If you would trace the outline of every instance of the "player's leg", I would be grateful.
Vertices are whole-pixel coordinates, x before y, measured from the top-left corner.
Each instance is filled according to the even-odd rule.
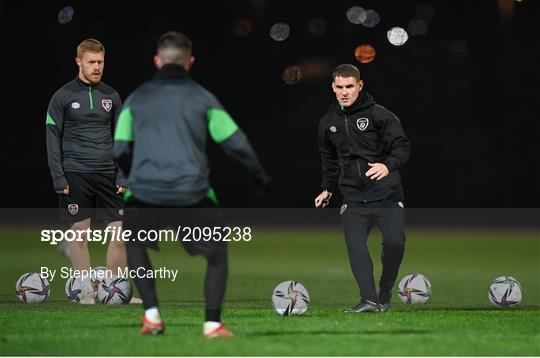
[[[111,270],[116,275],[119,271],[119,269],[122,270],[127,266],[127,257],[125,245],[124,241],[117,239],[120,237],[122,228],[122,221],[112,221],[106,223],[108,232],[109,242],[106,257],[107,268]]]
[[[206,306],[205,313],[205,323],[203,327],[203,332],[208,339],[218,335],[217,330],[222,329],[221,318],[221,311],[227,283],[228,275],[228,254],[226,245],[216,245],[215,251],[210,255],[205,257],[207,261],[207,269],[205,279],[204,289]],[[227,332],[223,330],[218,336],[233,335],[230,331]]]
[[[90,229],[91,219],[88,218],[83,220],[76,222],[71,225],[70,229],[78,233],[77,239],[68,243],[71,264],[73,269],[82,272],[88,272],[90,265],[90,257],[88,247],[87,229]],[[82,294],[79,303],[84,304],[95,304],[95,292],[90,278],[80,278]]]
[[[377,297],[373,273],[373,265],[367,244],[368,237],[373,225],[373,219],[367,210],[363,208],[354,208],[348,207],[341,211],[341,222],[345,237],[351,269],[358,285],[361,299],[360,303],[346,312],[354,313],[359,312],[373,312],[378,310]]]
[[[90,257],[88,249],[88,242],[87,231],[90,227],[91,223],[92,209],[95,204],[95,199],[92,186],[87,174],[83,173],[76,173],[66,172],[66,177],[70,187],[70,192],[68,196],[60,196],[59,200],[61,209],[62,221],[70,223],[70,229],[76,233],[76,239],[67,243],[70,261],[74,270],[84,271],[88,271],[90,267]],[[81,284],[83,293],[80,302],[82,304],[94,304],[95,292],[91,283],[91,279],[81,279]]]
[[[154,335],[164,333],[164,325],[159,310],[159,306],[154,278],[145,276],[141,277],[136,276],[134,279],[135,284],[141,296],[143,307],[145,311],[143,318],[143,326],[140,333],[147,335],[149,334]],[[130,269],[137,270],[142,268],[142,272],[146,272],[153,269],[145,243],[132,242],[128,242],[126,246],[128,262]]]
[[[182,242],[185,249],[192,255],[200,254],[207,260],[207,267],[204,286],[205,304],[205,321],[203,325],[203,336],[206,338],[229,337],[233,336],[233,332],[223,324],[221,319],[222,307],[226,289],[228,277],[228,251],[226,242],[210,240],[211,241],[200,241]],[[187,218],[188,226],[203,228],[208,227],[213,231],[217,227],[223,228],[224,222],[221,211],[209,200],[203,200],[194,207],[187,209],[180,209],[186,214],[182,214],[183,217]]]
[[[140,276],[133,279],[141,297],[144,310],[144,314],[142,318],[143,326],[140,331],[143,335],[156,335],[164,332],[164,324],[159,311],[159,306],[154,277]],[[152,206],[132,198],[127,204],[128,208],[126,217],[124,223],[124,230],[130,230],[132,234],[131,238],[137,238],[140,230],[148,230],[160,227],[160,218],[155,216],[151,210]],[[157,249],[158,247],[157,243],[144,241],[130,240],[125,243],[128,265],[131,270],[140,270],[145,273],[154,269],[147,251],[149,247]]]
[[[69,229],[77,233],[77,236],[75,240],[69,242],[68,245],[70,249],[70,258],[71,264],[73,269],[78,271],[89,270],[90,264],[90,258],[88,248],[87,233],[87,229],[90,228],[91,220],[92,219],[88,218],[80,221],[74,222]]]
[[[121,240],[122,230],[122,221],[124,218],[124,203],[121,194],[117,194],[117,188],[115,182],[115,176],[108,174],[95,174],[92,176],[96,190],[96,216],[107,224],[107,237],[109,242],[106,257],[107,268],[112,271],[115,276],[119,271],[124,270],[127,266],[127,256],[125,242]],[[140,298],[132,297],[130,304],[138,304],[142,303]]]
[[[384,208],[377,210],[377,221],[382,234],[382,251],[381,255],[382,267],[382,272],[379,283],[379,301],[381,306],[381,310],[385,311],[390,307],[391,295],[392,289],[399,273],[399,269],[404,255],[405,247],[405,235],[404,231],[405,219],[405,210],[399,206],[397,202],[393,201],[388,201],[388,205]]]

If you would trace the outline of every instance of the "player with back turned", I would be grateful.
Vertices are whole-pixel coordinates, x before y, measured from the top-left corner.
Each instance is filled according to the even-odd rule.
[[[264,189],[268,188],[270,181],[245,135],[215,97],[190,77],[189,72],[194,62],[191,40],[183,34],[176,32],[168,32],[160,37],[154,61],[157,71],[156,75],[133,92],[127,99],[119,118],[115,133],[115,154],[120,166],[128,176],[128,186],[132,194],[127,203],[129,208],[125,227],[133,232],[170,226],[175,227],[181,226],[212,227],[224,227],[209,181],[209,171],[206,147],[208,134],[231,157],[247,168],[255,182]],[[207,261],[204,291],[206,305],[203,332],[205,338],[227,337],[233,333],[221,323],[221,309],[226,287],[228,271],[228,258],[226,241],[189,241],[181,240],[182,245],[191,255],[202,255]],[[164,329],[158,302],[154,278],[143,277],[134,279],[142,297],[144,309],[142,334],[161,334]],[[157,242],[131,241],[127,244],[128,262],[132,269],[152,268],[146,247],[157,249]],[[154,217],[147,209],[167,208]],[[180,213],[176,208],[184,208]]]

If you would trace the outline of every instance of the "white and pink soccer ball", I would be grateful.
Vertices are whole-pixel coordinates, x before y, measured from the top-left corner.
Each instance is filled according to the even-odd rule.
[[[410,304],[423,304],[427,302],[430,298],[432,293],[432,287],[430,282],[425,276],[421,274],[416,273],[405,276],[399,283],[398,286],[398,296],[403,303]]]
[[[491,303],[497,307],[502,308],[513,307],[519,305],[522,299],[522,287],[518,281],[514,278],[510,276],[501,276],[496,278],[495,278],[489,287],[488,293],[488,297]]]
[[[50,293],[50,285],[47,279],[42,277],[38,273],[30,272],[31,273],[26,273],[19,277],[16,283],[16,290],[15,292],[20,302],[27,303],[37,303],[44,302],[49,297]]]

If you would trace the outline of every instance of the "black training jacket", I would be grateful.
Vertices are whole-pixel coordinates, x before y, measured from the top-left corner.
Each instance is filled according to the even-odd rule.
[[[375,103],[373,97],[366,93],[361,92],[358,98],[351,106],[341,108],[336,99],[320,121],[318,135],[318,144],[321,155],[322,173],[322,188],[331,192],[338,186],[346,202],[368,202],[389,199],[403,201],[404,197],[400,176],[398,170],[408,160],[411,150],[410,143],[405,134],[398,118],[384,107]],[[378,181],[370,179],[365,174],[369,169],[368,163],[384,163],[390,171],[388,176]]]
[[[213,94],[192,79],[182,66],[174,64],[166,64],[157,72],[156,76],[139,87],[127,99],[119,117],[115,132],[115,153],[119,166],[128,176],[128,185],[134,197],[149,204],[181,207],[195,204],[209,195],[210,186],[209,179],[210,170],[206,150],[206,145],[208,137],[220,145],[227,155],[245,167],[253,177],[264,176],[264,171],[247,137]]]
[[[126,181],[118,170],[114,158],[113,142],[112,133],[116,117],[120,111],[121,101],[119,94],[111,87],[102,82],[95,85],[91,85],[84,82],[77,77],[58,90],[52,97],[48,107],[46,121],[46,134],[48,162],[55,190],[64,189],[68,184],[64,172],[105,173],[118,176],[116,180],[117,185],[125,185]]]

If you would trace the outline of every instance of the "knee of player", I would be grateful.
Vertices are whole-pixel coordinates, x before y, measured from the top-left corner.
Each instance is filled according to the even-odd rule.
[[[227,263],[227,251],[226,246],[216,246],[211,249],[206,251],[202,254],[207,260],[210,264],[220,264]]]
[[[67,240],[70,241],[80,241],[79,239],[86,241],[88,237],[88,231],[90,228],[90,220],[84,220],[82,221],[73,223],[68,231],[70,231],[71,236],[73,236],[78,240]],[[66,237],[69,236],[66,233]]]
[[[397,239],[399,240],[383,242],[382,245],[385,250],[401,250],[404,248],[405,244],[405,240],[403,239]]]
[[[109,243],[109,247],[123,249],[125,249],[126,245],[124,241],[119,239],[112,239]]]

